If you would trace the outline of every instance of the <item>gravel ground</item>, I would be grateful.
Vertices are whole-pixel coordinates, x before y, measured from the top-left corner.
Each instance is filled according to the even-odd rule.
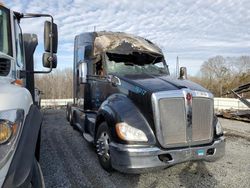
[[[110,174],[103,170],[100,166],[96,155],[92,146],[85,141],[79,132],[73,129],[65,119],[65,112],[63,109],[55,110],[47,110],[44,111],[44,122],[42,130],[41,161],[40,161],[45,181],[46,187],[115,187],[146,187],[150,188],[159,187],[235,187],[250,187],[250,142],[243,138],[231,136],[227,137],[226,150],[226,155],[220,160],[214,163],[202,162],[189,162],[173,166],[164,170],[138,175],[131,175],[114,172]]]
[[[223,118],[219,118],[219,120],[223,127],[224,132],[225,130],[226,135],[236,136],[238,137],[242,137],[250,141],[250,123],[234,120],[225,119]]]

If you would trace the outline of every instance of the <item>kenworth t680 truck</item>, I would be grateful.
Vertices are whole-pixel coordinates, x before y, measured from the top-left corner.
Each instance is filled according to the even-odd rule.
[[[38,162],[39,158],[40,132],[42,121],[42,115],[38,108],[34,103],[34,73],[49,73],[52,69],[56,67],[57,35],[57,26],[53,23],[53,19],[50,15],[42,14],[24,14],[12,11],[0,4],[0,187],[6,188],[15,187],[44,187],[44,182],[40,167]],[[36,34],[23,34],[19,24],[22,19],[35,18],[37,17],[46,17],[50,18],[51,22],[45,21],[44,34],[45,53],[43,55],[43,65],[50,69],[47,71],[34,71],[33,60],[33,54],[38,43]],[[31,22],[37,20],[31,19]]]
[[[179,79],[170,78],[168,67],[161,49],[147,39],[119,32],[91,32],[81,34],[75,37],[74,56],[74,104],[67,104],[67,118],[74,127],[80,130],[87,141],[94,143],[101,166],[108,171],[115,169],[119,171],[130,173],[140,173],[148,170],[164,168],[179,163],[192,160],[198,160],[213,161],[222,157],[225,151],[225,141],[220,123],[214,114],[213,101],[213,95],[206,89],[186,79],[186,69],[181,67]]]

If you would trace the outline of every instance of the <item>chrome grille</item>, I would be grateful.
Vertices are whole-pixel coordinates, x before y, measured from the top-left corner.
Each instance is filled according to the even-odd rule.
[[[192,105],[192,140],[193,142],[202,141],[209,141],[212,137],[212,133],[213,113],[213,100],[208,98],[193,98]]]
[[[158,140],[162,147],[166,148],[181,147],[185,147],[208,143],[212,141],[213,133],[213,95],[210,93],[188,90],[189,89],[184,89],[178,90],[159,92],[152,95],[152,102],[156,134]],[[190,103],[186,102],[186,97],[189,92],[192,96],[192,102]]]
[[[10,65],[11,65],[10,61],[6,59],[0,58],[0,76],[7,76],[9,74],[10,70]]]
[[[160,123],[162,131],[162,136],[161,143],[163,147],[168,147],[169,145],[176,144],[185,144],[187,139],[186,136],[186,121],[185,110],[184,105],[185,107],[185,102],[183,98],[167,98],[159,100],[160,119]]]

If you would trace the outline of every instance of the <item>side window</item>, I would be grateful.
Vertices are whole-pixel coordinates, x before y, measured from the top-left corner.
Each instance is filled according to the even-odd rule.
[[[103,66],[101,58],[99,61],[95,63],[95,69],[96,67],[95,74],[100,76],[104,76],[104,71]]]
[[[9,55],[12,56],[11,40],[10,23],[9,10],[8,10],[5,8],[1,7],[0,14],[0,51]]]
[[[15,31],[16,36],[15,39],[16,49],[16,53],[17,63],[19,67],[23,67],[24,65],[24,53],[23,49],[24,51],[22,36],[22,32],[20,26],[17,22],[16,20],[15,25],[15,29],[16,33]]]
[[[85,61],[84,62],[85,57],[84,59],[85,52],[85,48],[84,46],[80,46],[77,50],[77,73],[76,71],[77,79],[77,85],[79,85],[81,83],[86,82],[87,70],[87,65]]]
[[[84,52],[85,50],[84,55],[84,59],[91,59],[92,53],[92,46],[90,45],[88,45],[86,46]]]

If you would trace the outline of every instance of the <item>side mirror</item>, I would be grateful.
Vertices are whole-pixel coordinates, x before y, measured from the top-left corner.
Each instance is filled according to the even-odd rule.
[[[187,71],[186,67],[180,67],[180,70],[179,79],[187,79]]]
[[[121,86],[121,82],[120,79],[116,76],[112,76],[111,79],[111,84],[115,87],[119,86],[120,84]]]
[[[54,53],[52,57],[51,58],[51,54],[46,52],[43,54],[43,66],[47,68],[56,68],[57,66],[57,57]],[[52,66],[51,64],[52,62]]]
[[[79,80],[81,84],[83,84],[87,82],[87,63],[80,63],[79,66]]]
[[[43,55],[43,66],[47,68],[56,68],[57,66],[57,58],[55,54],[53,53],[57,53],[58,41],[58,35],[57,26],[54,22],[52,26],[52,23],[48,21],[45,21],[44,26],[44,48],[45,52]]]
[[[44,46],[45,54],[44,52],[42,59],[43,63],[43,67],[50,68],[49,70],[35,71],[34,72],[33,61],[33,55],[35,48],[36,47],[38,43],[36,35],[32,36],[29,33],[27,36],[23,35],[25,51],[25,56],[26,64],[27,66],[27,61],[30,66],[28,69],[26,65],[26,70],[20,70],[20,75],[23,74],[27,75],[39,73],[39,74],[46,73],[50,73],[54,67],[55,69],[57,65],[57,58],[56,56],[58,44],[58,36],[57,25],[53,22],[53,18],[51,15],[47,14],[20,14],[20,16],[18,16],[18,19],[25,18],[34,18],[43,17],[50,18],[50,21],[45,21],[44,24]],[[31,93],[32,93],[34,89],[30,89]]]
[[[57,53],[58,41],[58,33],[57,26],[54,22],[52,26],[51,27],[51,22],[47,21],[45,21],[44,26],[44,50],[47,52]],[[52,32],[51,30],[52,27]]]

